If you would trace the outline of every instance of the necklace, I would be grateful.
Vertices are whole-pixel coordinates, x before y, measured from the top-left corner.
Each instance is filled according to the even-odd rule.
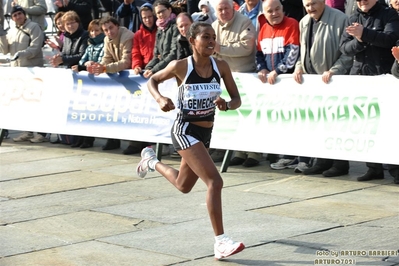
[[[194,61],[194,68],[197,74],[202,78],[207,78],[211,75],[209,73],[208,75],[210,68],[211,70],[211,65],[212,65],[210,61],[210,65],[209,63],[208,67],[205,73],[201,73],[197,67],[196,63]]]

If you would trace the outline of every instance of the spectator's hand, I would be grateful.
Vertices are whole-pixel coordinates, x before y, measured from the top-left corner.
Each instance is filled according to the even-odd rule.
[[[63,2],[64,6],[68,6],[69,4],[69,0],[63,0]]]
[[[145,78],[148,78],[152,76],[153,75],[152,71],[148,69],[149,70],[145,70],[143,74],[144,79]]]
[[[106,68],[106,67],[101,64],[97,63],[95,63],[91,65],[93,74],[98,75],[102,73],[104,73],[104,72]]]
[[[88,67],[96,63],[93,61],[88,61],[84,63],[84,66]]]
[[[272,85],[276,82],[276,79],[278,75],[276,71],[274,70],[268,74],[267,79],[268,83]]]
[[[18,52],[16,52],[12,58],[11,57],[10,61],[15,61],[19,59],[20,53]]]
[[[325,71],[322,75],[322,79],[324,83],[328,84],[333,74],[333,73],[329,71]]]
[[[135,1],[133,0],[124,0],[124,3],[125,5],[129,5]]]
[[[354,37],[360,42],[362,42],[361,38],[363,31],[363,25],[362,25],[358,23],[352,23],[352,25],[351,25],[346,28],[346,32],[350,35]]]
[[[91,66],[87,66],[86,69],[89,73],[90,74],[94,74],[93,67],[93,65],[89,65]]]
[[[59,65],[63,63],[62,57],[58,54],[56,55],[54,55],[50,61],[50,62],[53,67],[57,67]]]
[[[13,7],[19,4],[16,2],[16,0],[13,1],[11,1],[11,6]]]
[[[78,67],[78,65],[74,65],[71,67],[72,71],[73,71],[77,73],[79,72]]]
[[[51,41],[51,40],[48,39],[44,42],[52,48],[52,49],[59,50],[60,48],[58,45]]]
[[[269,72],[265,69],[263,69],[258,72],[258,76],[262,83],[266,83],[267,81],[267,75]]]
[[[175,105],[174,104],[170,98],[164,97],[163,96],[157,99],[156,100],[159,105],[161,110],[165,112],[167,112],[175,109]]]
[[[137,67],[133,69],[135,75],[137,75],[141,73],[142,69],[139,67]]]
[[[303,72],[300,68],[299,70],[295,70],[294,74],[293,72],[294,79],[297,83],[302,84],[302,78]]]
[[[217,98],[214,102],[218,109],[222,111],[226,111],[227,109],[227,104],[226,100],[220,97],[217,97]]]
[[[399,46],[396,46],[392,48],[392,54],[397,61],[399,62]]]

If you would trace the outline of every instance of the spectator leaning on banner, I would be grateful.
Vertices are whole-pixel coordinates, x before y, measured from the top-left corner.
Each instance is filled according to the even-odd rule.
[[[256,69],[255,59],[256,47],[256,30],[250,19],[234,10],[233,0],[217,0],[215,3],[215,10],[217,18],[212,24],[216,34],[216,42],[213,56],[216,58],[226,60],[232,72],[254,73]],[[259,159],[257,153],[253,153],[257,158],[251,158],[249,154],[248,157],[244,162],[244,166],[251,167],[259,164]],[[225,150],[215,150],[211,155],[214,162],[221,162],[225,155]]]
[[[321,75],[321,80],[328,84],[333,75],[343,75],[348,73],[352,65],[352,57],[342,54],[339,49],[340,38],[348,22],[348,17],[342,12],[326,5],[324,0],[303,0],[304,7],[308,14],[300,21],[300,57],[296,64],[294,75],[295,82],[302,83],[302,74],[317,74]],[[349,162],[346,160],[334,160],[322,158],[317,158],[316,164],[308,169],[304,169],[302,173],[306,175],[311,175],[322,174],[326,177],[333,177],[347,174],[349,169]]]
[[[177,41],[179,33],[176,24],[176,16],[180,11],[171,5],[169,1],[165,0],[156,0],[153,5],[154,11],[157,17],[156,23],[157,27],[157,31],[155,44],[153,53],[153,57],[150,62],[146,66],[143,75],[146,78],[148,78],[160,70],[165,68],[170,62],[177,59]]]
[[[84,54],[88,45],[89,33],[85,30],[84,30],[80,22],[80,18],[76,12],[72,11],[67,11],[62,17],[63,24],[65,29],[64,41],[62,49],[61,54],[55,54],[51,60],[52,67],[56,67],[62,65],[70,69],[73,65],[77,65]]]
[[[101,27],[105,35],[104,44],[104,54],[101,63],[96,63],[88,68],[88,72],[92,74],[98,75],[102,73],[116,73],[131,68],[132,60],[132,56],[131,56],[134,33],[126,28],[127,27],[120,26],[119,21],[112,17],[105,17],[100,20]],[[121,143],[119,139],[108,139],[106,143],[102,148],[104,150],[111,150],[120,148]]]
[[[376,0],[370,0],[366,1],[357,1],[358,8],[356,13],[351,16],[349,20],[349,24],[342,36],[341,41],[340,49],[343,54],[350,56],[354,56],[353,65],[350,71],[350,75],[380,75],[390,73],[393,64],[395,60],[391,50],[399,39],[399,17],[396,11],[381,4]],[[381,163],[367,162],[368,171],[363,175],[357,178],[358,181],[367,181],[375,179],[384,179],[384,170]],[[399,173],[398,165],[388,165],[388,170],[395,178]]]
[[[144,3],[140,8],[140,16],[142,23],[139,30],[134,34],[132,52],[132,68],[136,75],[141,73],[145,67],[153,57],[153,52],[155,44],[156,38],[157,27],[155,22],[156,18],[154,14],[152,5],[148,3]]]
[[[11,67],[43,67],[43,57],[42,46],[44,35],[39,25],[27,18],[24,9],[20,6],[16,5],[12,7],[11,14],[11,18],[15,23],[15,27],[10,28],[7,34],[0,37],[0,52],[4,54],[10,53],[11,59]],[[33,132],[24,132],[19,136],[12,139],[17,142],[26,141],[30,141],[34,143],[45,142],[49,141],[49,139],[45,137],[47,133],[40,133],[34,136]]]
[[[45,19],[45,16],[47,12],[47,8],[46,1],[44,0],[15,0],[10,4],[13,5],[18,5],[22,7],[25,11],[28,18],[35,22],[39,24],[40,28],[44,31],[47,27],[47,23]]]

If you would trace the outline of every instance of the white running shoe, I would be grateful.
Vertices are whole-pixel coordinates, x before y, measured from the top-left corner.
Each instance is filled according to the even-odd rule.
[[[275,170],[281,170],[287,168],[294,168],[296,167],[298,162],[297,159],[298,158],[292,159],[286,159],[280,158],[278,162],[270,164],[270,167]]]
[[[309,169],[308,163],[307,165],[305,162],[299,162],[297,166],[295,167],[294,172],[297,173],[302,173],[305,169]]]
[[[155,152],[152,148],[148,147],[147,147],[142,150],[141,155],[142,158],[138,165],[137,164],[136,171],[138,177],[143,178],[146,176],[147,172],[152,172],[156,170],[151,168],[150,168],[148,164],[150,160],[151,160],[157,157],[156,156]]]
[[[240,252],[245,249],[245,245],[241,242],[237,242],[233,241],[230,237],[226,236],[221,240],[221,241],[214,244],[214,248],[215,258],[217,260],[225,258],[232,255]]]

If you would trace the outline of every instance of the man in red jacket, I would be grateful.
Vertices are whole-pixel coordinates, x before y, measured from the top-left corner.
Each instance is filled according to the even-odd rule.
[[[132,58],[132,68],[135,74],[141,73],[144,68],[153,57],[153,52],[155,44],[157,28],[155,21],[156,19],[154,15],[152,5],[148,3],[144,3],[140,8],[140,18],[142,21],[140,28],[135,34],[133,39]]]

